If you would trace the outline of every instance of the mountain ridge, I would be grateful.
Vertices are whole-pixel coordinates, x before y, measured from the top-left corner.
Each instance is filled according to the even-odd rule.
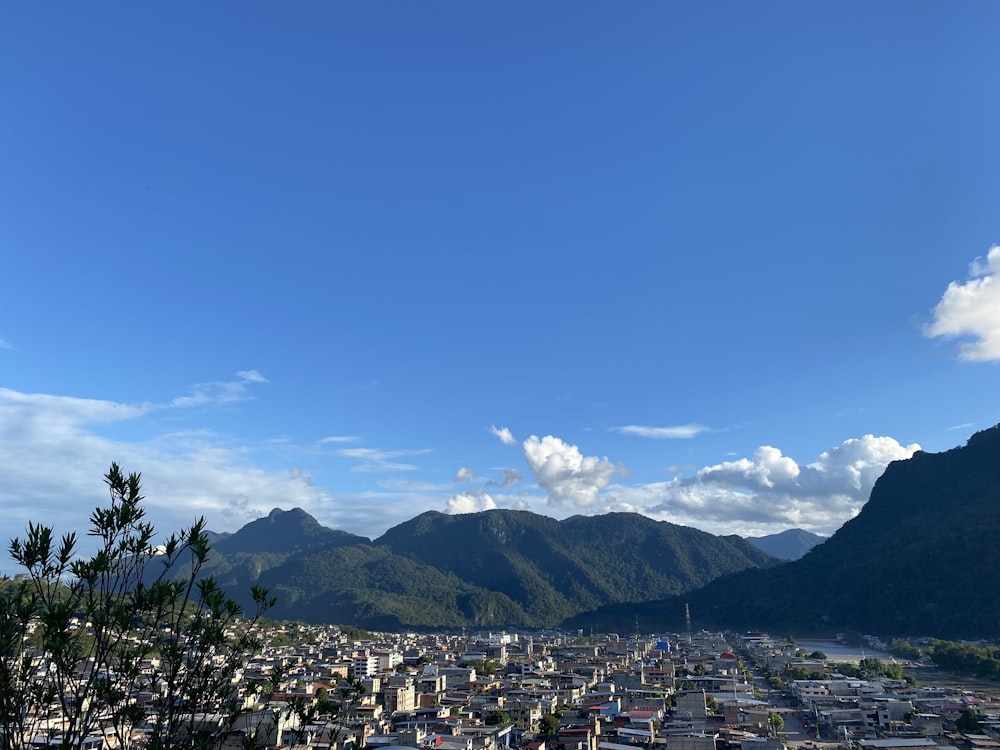
[[[1000,584],[1000,547],[994,542],[1000,534],[1000,425],[975,433],[966,444],[940,453],[917,452],[909,459],[891,462],[876,482],[866,505],[829,539],[800,558],[768,569],[745,570],[716,579],[701,589],[677,597],[625,606],[609,605],[567,620],[563,626],[570,627],[595,620],[620,626],[637,618],[666,627],[684,627],[683,612],[687,605],[701,627],[753,628],[816,633],[862,632],[960,638],[995,637],[1000,627],[1000,604],[994,594]]]
[[[235,598],[249,606],[246,592],[252,584],[265,585],[279,598],[273,616],[314,622],[336,620],[371,627],[458,627],[466,625],[549,627],[576,613],[614,601],[645,600],[688,591],[720,575],[752,567],[772,565],[778,561],[739,537],[717,537],[702,531],[626,513],[556,519],[526,511],[498,509],[454,516],[430,510],[398,525],[374,540],[324,527],[298,507],[289,511],[276,510],[218,541],[205,568]]]

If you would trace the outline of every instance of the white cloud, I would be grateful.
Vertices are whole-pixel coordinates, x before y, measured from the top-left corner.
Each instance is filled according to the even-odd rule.
[[[110,437],[118,423],[133,423],[153,413],[169,410],[170,405],[134,404],[0,389],[0,476],[0,507],[4,507],[5,525],[11,535],[20,533],[31,519],[54,525],[59,532],[82,528],[92,508],[107,502],[107,491],[101,479],[112,461],[118,461],[126,471],[138,471],[142,473],[148,519],[164,532],[184,527],[203,514],[208,517],[215,531],[223,519],[237,520],[262,509],[292,504],[316,509],[327,503],[331,493],[313,486],[303,472],[267,471],[250,463],[246,449],[226,447],[226,441],[208,430],[194,430],[164,434],[145,441],[124,441]]]
[[[584,457],[577,446],[570,445],[551,435],[540,439],[533,435],[523,442],[524,455],[538,485],[548,493],[550,502],[557,503],[568,500],[579,506],[586,507],[594,505],[597,500],[599,491],[608,485],[613,475],[621,470],[606,458]]]
[[[924,328],[924,334],[929,337],[961,338],[972,339],[959,342],[959,357],[968,361],[1000,361],[1000,265],[1000,245],[994,245],[990,249],[985,260],[978,258],[970,265],[969,278],[965,283],[954,281],[950,283],[939,302],[932,311],[933,321]]]
[[[689,439],[708,431],[708,427],[698,424],[681,425],[657,427],[636,425],[630,425],[613,428],[613,430],[623,434],[655,439]]]
[[[126,404],[102,400],[40,394],[28,394],[0,387],[0,407],[3,411],[4,419],[0,425],[19,425],[22,430],[68,431],[81,424],[102,424],[123,421],[143,415],[159,408],[150,403],[136,404]]]
[[[13,349],[14,347],[7,341],[0,336],[0,349]]]
[[[476,490],[457,494],[449,499],[446,508],[444,512],[451,514],[460,514],[471,513],[494,509],[498,506],[490,495],[484,492]]]
[[[603,494],[604,510],[628,510],[644,513],[658,519],[696,527],[714,533],[770,533],[796,526],[827,535],[858,513],[867,499],[876,480],[891,461],[909,458],[920,446],[916,444],[904,446],[892,438],[867,435],[861,438],[850,439],[823,453],[811,464],[801,465],[771,445],[758,448],[752,457],[705,467],[688,476],[677,477],[671,481],[633,486],[611,486]]]
[[[358,442],[361,438],[358,436],[330,436],[322,438],[319,442],[321,445],[326,444],[340,444]]]
[[[397,462],[396,458],[425,455],[431,451],[427,449],[411,450],[407,449],[387,451],[371,448],[353,448],[336,451],[337,455],[349,458],[357,459],[359,463],[352,468],[352,472],[386,472],[413,471],[419,468],[416,464]]]
[[[490,433],[497,437],[504,445],[513,445],[517,442],[511,431],[506,427],[498,428],[493,424],[489,429]]]
[[[456,473],[453,481],[458,482],[469,482],[476,479],[476,474],[472,469],[465,467],[460,467]]]
[[[771,446],[761,446],[755,452],[753,459],[744,458],[701,469],[696,475],[701,482],[725,485],[738,485],[754,491],[772,489],[777,485],[786,486],[798,478],[800,470],[795,461],[782,455],[781,451]]]

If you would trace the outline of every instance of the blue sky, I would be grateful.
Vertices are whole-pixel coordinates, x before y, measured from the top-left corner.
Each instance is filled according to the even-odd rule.
[[[0,10],[0,522],[9,539],[33,519],[78,529],[104,495],[101,477],[113,459],[143,474],[150,518],[166,531],[204,514],[215,531],[232,530],[275,507],[301,506],[328,525],[372,537],[421,511],[518,507],[559,517],[624,509],[718,533],[765,534],[796,526],[828,534],[858,511],[888,460],[950,448],[999,420],[996,361],[1000,359],[1000,125],[998,4],[969,2],[661,3],[220,3],[9,5]]]

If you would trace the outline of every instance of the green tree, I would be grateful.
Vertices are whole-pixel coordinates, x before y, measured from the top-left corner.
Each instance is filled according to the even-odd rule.
[[[955,727],[958,732],[965,734],[974,734],[979,732],[981,728],[981,723],[977,712],[970,707],[965,709],[955,722]]]
[[[463,660],[458,663],[459,667],[474,669],[480,675],[490,675],[495,674],[498,668],[497,662],[493,660],[469,659],[471,660]]]
[[[351,625],[340,626],[341,634],[349,641],[361,641],[371,639],[371,635],[366,629]]]
[[[809,674],[808,670],[800,666],[794,666],[790,663],[787,663],[782,671],[782,673],[787,680],[804,680],[809,679]]]
[[[559,718],[553,714],[546,714],[539,720],[539,738],[543,738],[556,735],[558,731],[560,724]]]
[[[906,640],[898,638],[894,638],[889,641],[888,648],[891,653],[904,659],[915,660],[920,660],[924,655],[923,650]]]
[[[139,473],[126,475],[114,462],[105,477],[111,503],[92,512],[88,535],[96,539],[96,551],[89,557],[80,557],[75,533],[64,534],[58,542],[52,527],[30,522],[24,537],[10,541],[10,556],[24,573],[0,587],[0,749],[15,750],[37,736],[58,737],[60,750],[77,750],[99,729],[112,732],[119,749],[130,750],[138,744],[132,731],[142,723],[152,728],[143,742],[151,750],[204,747],[223,737],[239,718],[242,710],[233,702],[235,677],[247,658],[260,647],[254,633],[256,622],[275,602],[260,586],[250,590],[254,610],[245,616],[238,603],[226,597],[213,578],[199,575],[210,551],[203,518],[167,539],[163,545],[154,544],[155,530],[145,518]],[[210,733],[194,723],[197,712],[211,712],[221,719]],[[148,707],[132,700],[140,690],[156,687]]]
[[[770,727],[773,735],[777,737],[778,733],[784,726],[784,720],[780,713],[771,710],[768,715]]]
[[[488,725],[505,727],[511,725],[513,722],[508,712],[503,710],[489,712],[488,714],[484,719],[484,723]]]
[[[862,676],[861,671],[858,666],[849,662],[840,662],[833,664],[831,668],[835,671],[845,676],[854,678]]]

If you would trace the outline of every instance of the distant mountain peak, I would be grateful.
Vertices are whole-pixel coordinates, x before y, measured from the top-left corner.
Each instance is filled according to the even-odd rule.
[[[296,507],[286,511],[276,506],[268,515],[267,518],[271,519],[275,519],[283,517],[289,517],[306,518],[315,520],[311,515],[300,507]]]
[[[253,553],[282,551],[287,552],[320,546],[340,546],[346,543],[370,544],[370,540],[347,532],[331,529],[322,525],[312,515],[298,506],[286,511],[276,506],[267,516],[251,521],[216,546],[222,551],[240,551]]]
[[[799,528],[794,528],[779,533],[758,537],[747,537],[746,541],[765,552],[775,557],[786,560],[795,560],[800,558],[817,545],[825,541],[826,537],[820,536]]]

